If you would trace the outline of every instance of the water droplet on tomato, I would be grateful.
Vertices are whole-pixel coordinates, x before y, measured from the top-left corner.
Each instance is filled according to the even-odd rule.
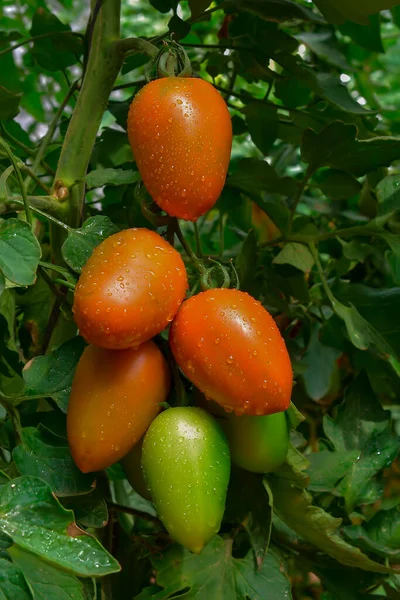
[[[226,362],[229,364],[232,364],[234,360],[234,357],[231,355],[230,355],[226,358]]]

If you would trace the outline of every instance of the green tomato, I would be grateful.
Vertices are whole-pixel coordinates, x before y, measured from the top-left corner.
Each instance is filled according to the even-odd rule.
[[[151,498],[143,472],[141,464],[143,439],[143,437],[126,455],[121,461],[121,463],[127,479],[134,490],[141,496],[146,499],[151,501]]]
[[[156,509],[161,520],[172,538],[194,553],[199,554],[212,537],[219,530],[225,507],[226,494],[230,475],[230,462],[229,447],[223,431],[211,415],[198,407],[179,407],[168,409],[155,418],[144,437],[142,453],[142,467]]]
[[[266,473],[276,471],[285,460],[288,451],[289,439],[289,429],[285,412],[280,412],[266,416],[231,416],[221,421],[227,435],[230,447],[232,462],[237,466],[255,473]]]

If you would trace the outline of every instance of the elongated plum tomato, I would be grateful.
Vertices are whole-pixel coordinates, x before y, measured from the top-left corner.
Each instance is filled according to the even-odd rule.
[[[150,426],[144,438],[142,453],[142,464],[145,477],[154,503],[159,516],[172,538],[193,552],[200,553],[202,549],[219,529],[224,511],[226,495],[230,474],[230,461],[228,444],[224,433],[216,421],[203,409],[192,407],[179,407],[169,409],[159,415]]]
[[[90,345],[84,351],[75,372],[67,412],[67,433],[72,455],[79,469],[85,473],[104,469],[121,459],[143,435],[159,411],[159,403],[165,401],[170,387],[170,373],[165,359],[155,343],[149,340],[137,349],[131,349],[111,351]]]
[[[253,416],[245,415],[241,416],[229,415],[227,419],[222,422],[229,442],[232,462],[237,466],[249,471],[257,473],[266,473],[276,471],[285,460],[288,451],[289,441],[289,430],[285,411],[265,416]]]
[[[128,137],[140,173],[147,189],[155,202],[170,215],[191,221],[195,221],[215,204],[223,188],[229,163],[232,141],[232,129],[230,115],[224,100],[220,94],[210,83],[198,78],[168,77],[155,80],[143,87],[135,97],[131,105],[128,117]]]
[[[273,319],[260,303],[246,293],[232,289],[214,289],[195,295],[183,303],[172,324],[169,337],[170,345],[176,361],[184,373],[205,395],[209,399],[213,399],[227,411],[233,411],[238,415],[245,414],[261,416],[286,410],[290,403],[292,384],[292,372],[290,360],[285,344]]]
[[[144,228],[125,230],[111,236],[102,242],[95,250],[83,268],[76,288],[73,307],[75,319],[81,334],[88,342],[104,348],[117,349],[136,347],[162,331],[175,315],[185,295],[187,287],[187,276],[181,256],[174,248],[156,233]]]

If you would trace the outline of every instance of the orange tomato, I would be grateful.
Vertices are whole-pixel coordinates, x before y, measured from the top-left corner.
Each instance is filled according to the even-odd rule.
[[[266,415],[286,410],[290,403],[292,384],[292,372],[290,360],[284,341],[272,317],[259,302],[246,293],[232,289],[214,289],[196,295],[184,302],[171,325],[170,338],[170,345],[176,361],[186,376],[204,393],[206,397],[215,401],[227,411],[233,411],[237,414]]]
[[[211,209],[217,200],[223,188],[229,163],[232,141],[232,129],[230,115],[224,100],[220,94],[211,84],[199,78],[167,77],[153,81],[142,88],[132,102],[128,117],[128,137],[141,176],[148,191],[156,203],[170,215],[193,221]]]
[[[76,288],[73,307],[75,319],[81,334],[88,342],[104,348],[117,349],[136,347],[162,331],[174,317],[185,295],[187,287],[187,276],[183,261],[179,253],[157,233],[146,229],[128,229],[111,236],[105,240],[96,248],[84,267]]]
[[[85,349],[76,369],[71,390],[67,414],[67,434],[72,455],[79,469],[85,473],[104,469],[118,461],[139,441],[159,411],[159,403],[166,401],[170,386],[170,373],[166,360],[154,342],[148,341],[136,349],[113,351],[100,348],[90,345]]]

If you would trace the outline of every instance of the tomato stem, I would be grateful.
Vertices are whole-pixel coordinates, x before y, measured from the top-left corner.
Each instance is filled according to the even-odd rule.
[[[190,259],[194,267],[202,277],[206,272],[206,268],[201,260],[197,256],[193,251],[189,244],[187,242],[184,236],[180,227],[178,219],[173,219],[173,226],[174,232],[177,236],[183,248]]]

